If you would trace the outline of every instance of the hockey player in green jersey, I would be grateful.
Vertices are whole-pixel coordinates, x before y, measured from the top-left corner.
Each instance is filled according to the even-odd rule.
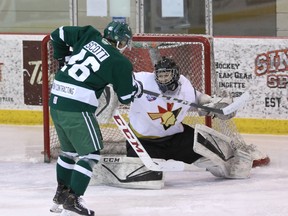
[[[130,103],[134,97],[141,97],[143,89],[141,82],[135,80],[132,74],[133,68],[131,63],[122,53],[126,47],[128,47],[132,39],[132,32],[130,28],[127,24],[113,21],[106,26],[103,37],[100,32],[91,26],[78,27],[74,26],[65,26],[57,29],[51,33],[51,38],[54,50],[54,58],[58,59],[60,68],[56,74],[51,89],[51,94],[49,103],[51,116],[60,142],[61,152],[56,165],[58,187],[53,200],[55,204],[50,211],[60,211],[58,206],[62,204],[64,209],[61,215],[65,215],[65,213],[70,211],[75,212],[80,215],[94,215],[94,212],[83,205],[81,196],[84,195],[92,174],[93,166],[100,160],[100,151],[103,147],[102,139],[99,125],[94,114],[98,106],[98,99],[107,84],[112,84],[119,101],[124,104]]]

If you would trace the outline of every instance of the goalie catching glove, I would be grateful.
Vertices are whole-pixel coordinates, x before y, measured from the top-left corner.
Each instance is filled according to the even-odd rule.
[[[203,94],[199,96],[198,101],[199,104],[202,105],[213,108],[220,109],[224,108],[232,103],[232,98],[222,98],[214,96],[212,97],[206,94]],[[222,120],[227,120],[232,118],[235,117],[236,113],[237,112],[230,113],[232,114],[226,115],[220,114],[207,111],[208,110],[199,109],[197,113],[201,116],[210,116],[218,118]]]

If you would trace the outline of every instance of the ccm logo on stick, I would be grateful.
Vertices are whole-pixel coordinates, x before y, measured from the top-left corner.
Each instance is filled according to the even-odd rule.
[[[119,115],[114,115],[113,117],[116,123],[122,131],[122,132],[128,141],[135,147],[134,150],[138,152],[144,152],[143,149],[140,148],[137,138],[136,140],[133,135],[130,131],[128,127],[125,123],[125,121],[124,123]]]

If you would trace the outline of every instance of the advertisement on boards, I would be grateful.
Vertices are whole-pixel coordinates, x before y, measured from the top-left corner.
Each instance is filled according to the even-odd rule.
[[[252,118],[288,119],[288,101],[287,94],[288,72],[288,39],[250,38],[215,38],[214,46],[215,58],[215,70],[218,80],[218,87],[220,90],[228,92],[233,97],[238,97],[244,92],[248,90],[251,94],[251,101],[240,111],[238,116]]]
[[[24,98],[24,103],[27,105],[42,105],[42,93],[41,95],[42,87],[42,70],[41,65],[42,67],[41,60],[41,42],[39,41],[23,41],[23,76]]]
[[[41,41],[44,36],[38,35],[0,35],[0,47],[1,51],[0,56],[0,110],[42,110],[41,101],[42,74],[41,71]]]

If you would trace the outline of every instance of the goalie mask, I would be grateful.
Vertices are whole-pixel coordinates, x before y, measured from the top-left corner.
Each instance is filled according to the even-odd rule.
[[[117,49],[121,52],[123,52],[126,48],[130,46],[132,39],[132,31],[130,27],[126,23],[122,23],[113,21],[112,22],[108,24],[106,28],[104,30],[104,38],[113,43]]]
[[[175,91],[179,85],[179,80],[180,76],[179,72],[179,68],[173,60],[169,58],[163,57],[162,58],[162,59],[156,63],[154,67],[155,69],[155,80],[157,83],[161,91],[164,93],[168,91]]]

